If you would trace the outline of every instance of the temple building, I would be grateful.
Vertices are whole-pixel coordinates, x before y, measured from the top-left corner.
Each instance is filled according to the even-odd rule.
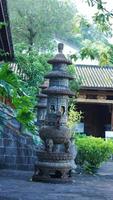
[[[9,14],[8,16],[7,1],[5,0],[0,0],[0,62],[3,61],[10,61],[12,60],[14,55],[12,41],[11,33],[10,29]]]
[[[77,65],[76,68],[76,78],[80,78],[78,79],[81,80],[81,84],[79,94],[77,97],[77,107],[78,111],[82,110],[83,116],[82,123],[79,124],[78,132],[80,130],[88,135],[92,135],[98,137],[105,137],[105,131],[113,130],[113,67],[108,66],[104,67],[89,65]]]

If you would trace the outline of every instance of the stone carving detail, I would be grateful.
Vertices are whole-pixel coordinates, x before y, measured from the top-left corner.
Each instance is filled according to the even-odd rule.
[[[69,138],[64,144],[65,146],[65,152],[68,153],[69,153],[70,147],[72,144]]]
[[[46,149],[47,152],[50,153],[53,151],[53,140],[51,139],[46,139],[45,145]]]
[[[55,124],[56,128],[60,128],[61,118],[61,112],[57,112],[56,116],[56,120]]]

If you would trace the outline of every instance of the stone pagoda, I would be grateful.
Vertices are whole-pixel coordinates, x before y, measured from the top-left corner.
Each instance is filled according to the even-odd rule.
[[[73,80],[73,77],[67,73],[67,66],[71,64],[72,63],[68,60],[66,58],[62,52],[63,48],[63,44],[59,42],[58,49],[58,54],[53,59],[48,61],[49,64],[52,64],[53,67],[51,72],[47,75],[46,74],[45,78],[49,79],[49,84],[48,88],[44,89],[43,92],[48,95],[47,96],[47,111],[45,121],[45,125],[40,128],[39,135],[43,142],[42,147],[38,152],[38,163],[39,164],[35,165],[35,170],[34,174],[32,178],[33,181],[56,182],[65,182],[70,180],[71,171],[73,168],[74,162],[74,158],[72,149],[71,136],[71,132],[67,125],[68,115],[68,105],[69,97],[71,97],[75,94],[69,90],[69,80]]]
[[[43,94],[42,90],[47,88],[48,87],[48,83],[46,82],[38,88],[42,89],[41,90],[39,94],[37,96],[38,100],[36,108],[37,108],[37,124],[40,128],[44,123],[45,117],[46,116],[47,106],[47,95],[45,94]]]

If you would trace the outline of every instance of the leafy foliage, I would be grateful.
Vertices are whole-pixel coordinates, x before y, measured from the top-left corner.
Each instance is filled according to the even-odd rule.
[[[16,118],[19,122],[23,124],[24,127],[33,132],[35,132],[36,128],[34,125],[34,118],[35,116],[33,110],[34,109],[33,106],[32,99],[30,97],[26,96],[13,96],[12,101],[12,103],[15,109]]]
[[[107,32],[111,34],[111,23],[110,21],[112,17],[113,19],[113,12],[111,9],[110,11],[106,9],[106,2],[101,0],[87,0],[88,5],[92,7],[96,7],[97,9],[97,11],[93,17],[94,21],[97,25],[99,29],[103,32]]]
[[[75,92],[75,96],[76,95],[80,88],[81,83],[81,79],[79,77],[78,79],[74,77],[76,77],[76,66],[74,65],[69,65],[67,70],[69,74],[73,76],[75,79],[74,79],[69,82],[69,86],[72,91]]]
[[[15,74],[11,71],[9,67],[10,67],[9,64],[3,64],[0,69],[0,97],[2,98],[6,98],[7,96],[9,100],[10,98],[10,102],[13,107],[15,107],[14,112],[14,116],[19,122],[23,124],[24,127],[33,132],[35,132],[36,128],[34,124],[34,118],[33,109],[33,105],[30,97],[24,94],[23,93],[21,89],[21,82],[16,74]],[[1,119],[3,117],[1,116],[0,116]]]
[[[76,9],[75,3],[74,5],[72,1],[47,0],[46,1],[34,0],[32,3],[32,0],[28,0],[18,1],[10,0],[8,1],[9,5],[10,17],[12,26],[13,40],[15,44],[20,43],[21,43],[22,40],[27,46],[29,50],[30,50],[35,47],[39,53],[48,50],[56,48],[54,39],[59,39],[69,43],[70,45],[75,46],[79,50],[82,46],[82,41],[85,39],[89,39],[92,41],[100,40],[101,41],[105,40],[105,34],[101,35],[100,34],[100,29],[98,32],[97,27],[97,26],[90,24],[84,17],[80,16]]]
[[[89,58],[92,60],[96,59],[98,60],[100,65],[106,65],[110,63],[110,60],[108,59],[112,59],[109,56],[110,45],[108,41],[108,38],[112,36],[110,35],[108,35],[108,30],[107,33],[103,29],[103,33],[102,31],[97,25],[97,23],[92,24],[91,22],[90,24],[86,18],[78,14],[74,17],[73,24],[73,34],[76,34],[76,39],[78,40],[80,44],[78,49],[78,53],[71,55],[71,58],[75,61],[79,58],[83,59],[85,58]],[[109,28],[109,32],[111,33],[111,31]],[[98,22],[100,26],[102,25]]]
[[[101,138],[97,138],[90,136],[85,136],[79,137],[79,136],[75,138],[75,143],[77,146],[78,152],[76,160],[76,163],[82,167],[85,172],[90,173],[95,173],[98,168],[99,168],[102,163],[108,159],[113,152],[113,142],[111,140],[105,141],[105,140]]]
[[[109,65],[113,65],[112,52],[113,54],[113,45],[103,43],[96,41],[98,42],[92,43],[91,41],[87,40],[85,42],[84,40],[84,45],[83,49],[82,47],[80,51],[80,55],[82,59],[87,58],[91,58],[89,59],[93,60],[95,59],[99,61],[99,65],[102,66]]]
[[[0,29],[2,29],[5,25],[6,27],[6,24],[2,22],[0,22]]]
[[[8,64],[5,64],[1,66],[0,71],[0,94],[2,94],[2,97],[6,97],[7,96],[11,97],[14,93],[17,88],[17,94],[20,90],[20,83],[17,77],[11,70],[12,69],[10,69]]]
[[[73,128],[75,124],[81,121],[82,117],[82,112],[81,111],[79,112],[77,111],[74,103],[71,103],[70,108],[69,106],[68,120],[68,126],[71,128]]]
[[[98,26],[94,23],[89,22],[87,18],[84,17],[79,14],[77,14],[74,16],[73,23],[73,34],[76,34],[76,39],[79,40],[80,43],[80,47],[82,47],[82,44],[86,39],[94,42],[99,41],[103,42],[107,42],[106,35],[103,31],[102,35],[101,32],[101,30],[97,27]],[[100,33],[101,34],[101,38],[100,35]]]
[[[76,10],[73,5],[72,3],[64,2],[66,1],[52,0],[40,0],[22,0],[24,1],[16,0],[9,0],[9,9],[11,10],[10,14],[11,18],[12,29],[14,41],[15,43],[19,43],[22,41],[27,44],[28,47],[29,45],[29,50],[31,50],[31,48],[35,46],[36,47],[38,51],[42,51],[46,49],[49,49],[53,43],[53,39],[55,38],[64,36],[64,39],[70,31],[72,25],[72,21],[74,14]]]
[[[17,46],[16,44],[15,59],[16,63],[19,71],[20,71],[19,76],[21,79],[22,80],[24,80],[22,87],[23,91],[25,91],[28,95],[33,96],[35,96],[38,91],[40,85],[43,83],[44,79],[44,75],[50,71],[51,70],[51,66],[47,63],[47,61],[51,56],[51,54],[50,53],[44,54],[38,54],[36,50],[37,49],[32,49],[29,53],[27,47],[23,44],[18,44]]]

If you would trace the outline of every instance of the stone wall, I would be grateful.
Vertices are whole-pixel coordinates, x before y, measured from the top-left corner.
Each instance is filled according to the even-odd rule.
[[[35,145],[33,140],[32,137],[24,134],[20,134],[19,130],[16,129],[7,125],[3,127],[2,126],[2,130],[0,125],[0,131],[0,168],[5,168],[23,170],[33,170],[34,168],[34,163],[35,163],[37,159],[36,156],[37,146]]]

